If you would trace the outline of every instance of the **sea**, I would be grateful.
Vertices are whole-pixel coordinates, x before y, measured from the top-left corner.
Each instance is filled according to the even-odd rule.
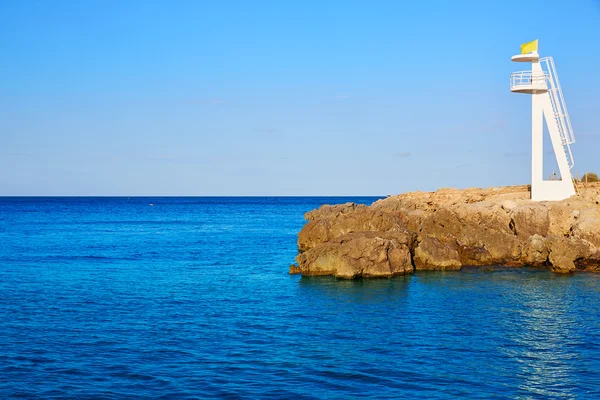
[[[580,273],[565,276],[553,274],[544,269],[498,267],[466,268],[459,272],[422,272],[390,279],[340,280],[330,277],[305,277],[287,274],[297,252],[297,234],[305,223],[302,214],[323,204],[351,202],[370,204],[377,198],[281,197],[35,197],[27,198],[0,197],[0,399],[341,399],[568,398],[600,399],[600,275]]]

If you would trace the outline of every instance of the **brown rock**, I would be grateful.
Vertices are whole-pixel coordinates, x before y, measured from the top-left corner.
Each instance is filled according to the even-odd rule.
[[[451,246],[456,243],[461,265],[478,266],[497,264],[511,264],[520,259],[520,243],[509,227],[509,215],[497,204],[480,203],[463,205],[452,208],[443,208],[426,218],[421,227],[421,232],[426,235],[436,237],[445,244]]]
[[[291,266],[290,264],[289,273],[290,275],[301,274],[302,272],[299,266],[292,264]]]
[[[390,211],[402,211],[421,210],[430,212],[442,208],[454,206],[462,204],[470,204],[488,200],[500,203],[504,200],[529,199],[528,186],[510,186],[508,187],[498,187],[483,189],[478,188],[462,189],[442,188],[435,192],[410,192],[394,196],[390,196],[385,199],[379,200],[373,203],[372,207],[384,209]]]
[[[459,254],[455,246],[442,242],[437,238],[431,236],[423,237],[414,251],[414,262],[416,270],[460,270],[462,265],[460,259]]]
[[[532,203],[526,186],[482,189],[441,189],[436,192],[414,192],[386,198],[367,206],[350,203],[334,206],[323,206],[304,215],[308,222],[298,235],[298,266],[290,267],[290,272],[311,275],[333,275],[345,278],[364,276],[390,276],[412,272],[414,263],[416,269],[459,269],[463,266],[519,265],[550,265],[553,271],[564,273],[579,270],[600,272],[600,184],[577,186],[578,194],[564,201]]]
[[[549,260],[551,264],[551,271],[559,273],[569,273],[576,270],[575,262],[582,259],[587,258],[592,254],[591,247],[589,243],[583,240],[574,237],[568,238],[563,238],[556,236],[550,236],[547,240],[549,251]]]
[[[322,243],[324,243],[334,238],[332,233],[331,224],[329,220],[322,219],[320,220],[309,221],[298,234],[298,249],[301,251],[306,251]]]
[[[546,239],[538,234],[535,234],[529,237],[523,249],[522,258],[523,262],[528,265],[539,266],[543,265],[547,261],[549,252],[546,243]]]
[[[488,266],[494,264],[500,264],[503,262],[501,261],[496,262],[490,253],[485,247],[481,246],[470,246],[461,245],[459,248],[460,260],[463,265],[470,266]]]
[[[586,209],[580,212],[571,230],[573,235],[576,237],[586,240],[594,245],[595,247],[600,248],[600,209],[596,207]]]
[[[335,213],[330,210],[320,214],[310,216],[310,218],[316,218],[307,223],[298,236],[298,246],[301,251],[309,250],[317,245],[347,234],[357,232],[369,232],[404,231],[406,228],[406,221],[403,214],[398,212],[393,213],[365,207],[346,207],[343,212]],[[322,215],[330,215],[326,219]]]
[[[588,272],[596,272],[596,273],[600,272],[600,252],[599,250],[586,259],[579,259],[575,261],[575,265],[576,269]]]
[[[548,235],[565,236],[570,236],[573,225],[577,222],[577,214],[572,211],[588,208],[591,204],[584,202],[577,198],[573,198],[562,201],[544,203],[548,209],[548,212],[550,223],[548,231]]]
[[[427,216],[427,212],[420,210],[413,210],[406,213],[405,217],[408,230],[415,232],[418,232],[423,221]]]
[[[519,238],[526,239],[535,234],[544,236],[547,235],[550,222],[547,206],[537,203],[531,203],[533,204],[521,205],[513,208],[510,213],[510,228]]]
[[[360,232],[346,235],[315,247],[298,255],[296,259],[303,275],[333,275],[340,278],[350,279],[360,277],[390,277],[413,272],[413,268],[409,248],[413,239],[410,234],[401,232]]]
[[[505,211],[509,212],[515,208],[517,207],[517,203],[513,200],[504,200],[501,204],[502,207]]]
[[[315,210],[310,211],[304,214],[304,218],[309,221],[312,221],[320,219],[336,218],[338,216],[353,212],[358,209],[363,209],[367,207],[366,205],[358,205],[355,203],[349,202],[344,204],[338,205],[324,205]]]

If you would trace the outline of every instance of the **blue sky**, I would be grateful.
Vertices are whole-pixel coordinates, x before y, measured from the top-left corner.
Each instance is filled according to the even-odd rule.
[[[530,183],[530,97],[509,92],[509,74],[524,67],[509,60],[521,43],[539,38],[541,55],[554,57],[577,140],[573,148],[575,172],[600,171],[600,3],[596,0],[560,1],[225,1],[0,1],[0,195],[382,195],[444,187],[479,187]]]

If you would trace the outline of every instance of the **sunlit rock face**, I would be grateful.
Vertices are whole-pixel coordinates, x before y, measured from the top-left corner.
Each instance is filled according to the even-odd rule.
[[[304,214],[308,222],[298,235],[299,254],[289,272],[307,275],[332,275],[340,278],[387,277],[411,273],[417,270],[458,270],[465,266],[546,266],[556,273],[568,273],[578,270],[600,272],[600,184],[588,184],[578,187],[578,193],[569,199],[557,202],[531,202],[527,186],[504,187],[481,189],[441,189],[436,192],[413,192],[385,198],[369,206],[350,203],[322,207]]]
[[[390,277],[398,275],[402,275],[413,272],[413,268],[410,250],[414,237],[409,232],[389,232],[367,232],[351,233],[321,244],[299,254],[296,258],[300,271],[304,275],[332,275],[342,278],[371,277]]]

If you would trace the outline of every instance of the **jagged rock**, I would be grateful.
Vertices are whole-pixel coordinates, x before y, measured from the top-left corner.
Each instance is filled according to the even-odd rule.
[[[438,209],[461,204],[469,204],[478,202],[495,200],[499,202],[506,200],[525,200],[529,198],[529,190],[527,186],[520,186],[498,187],[485,189],[473,188],[460,190],[443,188],[435,192],[408,192],[400,195],[390,196],[384,199],[376,201],[371,207],[391,211],[399,211],[422,210],[427,212],[431,212]]]
[[[587,202],[595,203],[596,204],[600,204],[600,182],[596,183],[590,183],[582,185],[578,185],[577,190],[577,194],[574,198],[582,199]]]
[[[324,220],[309,221],[300,232],[298,235],[298,249],[301,251],[306,251],[320,244],[335,238],[333,235],[331,227],[331,222],[328,220],[322,219]]]
[[[424,210],[412,210],[405,214],[405,218],[407,227],[410,231],[416,232],[419,230],[422,223],[425,218],[426,218],[427,214]]]
[[[481,266],[495,264],[512,264],[520,258],[520,243],[509,227],[509,217],[499,205],[479,204],[462,205],[451,208],[444,208],[430,215],[421,225],[421,232],[438,239],[446,245],[452,246],[456,242],[460,261],[462,265],[475,266]]]
[[[551,264],[551,271],[559,273],[569,273],[576,270],[575,261],[577,261],[588,257],[592,254],[592,250],[590,244],[583,240],[574,237],[568,238],[563,238],[555,236],[551,236],[547,238],[549,253],[549,260]]]
[[[502,208],[506,211],[510,211],[517,207],[517,203],[513,200],[506,200],[502,202]]]
[[[588,272],[596,272],[596,273],[600,272],[600,252],[599,250],[586,259],[579,259],[575,261],[576,270],[580,270]]]
[[[600,272],[600,203],[600,184],[577,185],[578,194],[564,201],[535,203],[530,201],[527,186],[480,189],[441,189],[436,192],[414,192],[386,198],[367,206],[350,203],[334,206],[325,206],[305,214],[308,222],[299,234],[298,246],[301,253],[297,256],[298,266],[290,267],[290,273],[301,273],[305,275],[333,275],[346,278],[365,276],[390,276],[409,273],[414,269],[459,269],[466,266],[500,266],[547,265],[553,271],[563,273],[579,270]]]
[[[416,270],[460,270],[462,265],[460,259],[459,254],[455,246],[442,242],[436,237],[427,236],[422,238],[414,251],[414,262]]]
[[[551,202],[543,203],[548,209],[549,220],[548,235],[553,235],[566,237],[570,235],[573,226],[577,220],[573,211],[587,208],[590,203],[582,202],[580,199],[572,198],[567,200],[558,202]]]
[[[547,207],[541,204],[537,204],[533,204],[521,205],[516,207],[511,211],[510,216],[511,220],[510,225],[511,230],[520,238],[525,239],[529,238],[532,234],[538,234],[543,236],[547,235],[550,222]]]
[[[335,213],[330,210],[326,210],[319,214],[312,214],[308,217],[312,219],[299,234],[298,241],[298,246],[301,251],[309,250],[319,244],[323,243],[340,236],[355,232],[362,232],[373,231],[377,232],[396,231],[404,231],[407,225],[403,214],[398,212],[385,212],[380,210],[363,207],[350,207],[343,208],[343,212],[339,212]]]
[[[571,231],[574,236],[588,241],[598,248],[600,248],[600,209],[596,208],[591,208],[581,211],[571,230]]]
[[[317,220],[319,219],[336,218],[342,215],[353,212],[358,209],[364,209],[368,207],[365,205],[358,205],[355,203],[349,202],[344,204],[338,205],[324,205],[315,210],[310,211],[304,214],[304,218],[309,221]]]
[[[363,232],[349,234],[323,244],[318,245],[311,249],[298,255],[296,260],[303,275],[333,275],[340,278],[350,279],[360,277],[390,277],[413,272],[410,251],[410,247],[412,240],[412,235],[402,232]]]
[[[530,236],[527,241],[523,248],[522,255],[522,259],[524,263],[528,265],[539,266],[543,265],[547,261],[549,252],[547,247],[545,238],[538,234],[533,234],[535,235]]]
[[[289,273],[290,275],[301,274],[302,272],[300,268],[296,265],[292,264],[291,266],[290,264]]]
[[[494,264],[493,258],[489,251],[485,247],[479,246],[468,246],[462,245],[459,247],[460,255],[460,260],[463,265],[472,266],[486,266]]]

